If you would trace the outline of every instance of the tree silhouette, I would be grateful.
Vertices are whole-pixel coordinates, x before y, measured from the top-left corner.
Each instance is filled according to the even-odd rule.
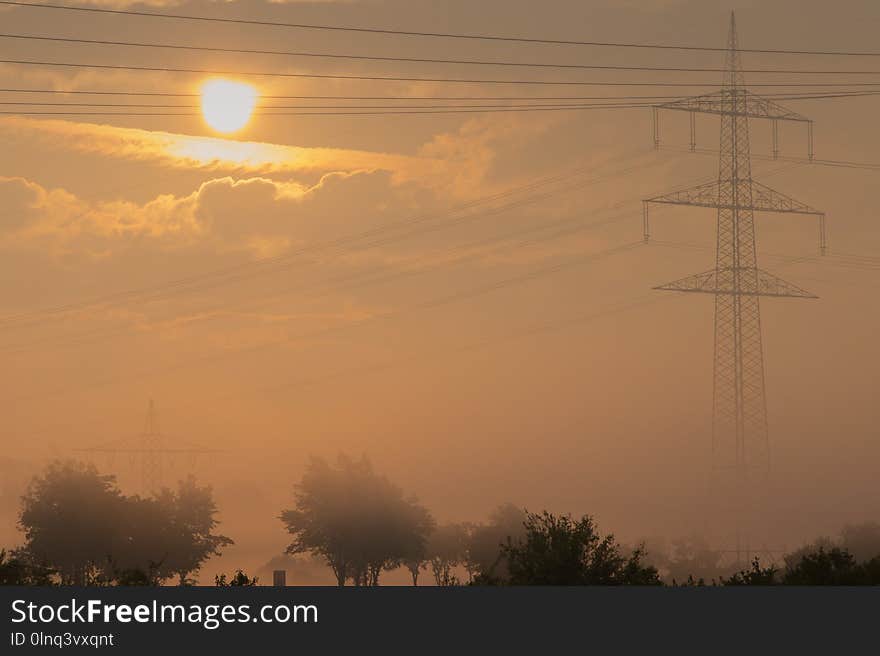
[[[239,568],[231,579],[227,579],[227,575],[224,573],[219,575],[215,575],[215,586],[220,587],[253,587],[258,585],[258,577],[249,577]]]
[[[19,522],[27,540],[22,550],[33,563],[43,563],[55,570],[61,583],[67,585],[157,585],[168,578],[177,577],[181,584],[190,582],[189,576],[198,570],[204,561],[232,542],[228,537],[214,534],[216,508],[209,488],[199,488],[192,479],[182,482],[176,491],[165,490],[155,497],[125,496],[117,488],[114,477],[99,474],[93,466],[72,462],[51,464],[44,474],[33,479],[23,499]]]
[[[158,585],[161,581],[156,572],[156,567],[152,566],[145,570],[137,568],[117,570],[113,570],[113,577],[107,581],[108,585],[112,583],[118,586],[153,586]]]
[[[418,586],[418,580],[422,569],[424,569],[428,566],[428,562],[424,556],[411,556],[402,561],[402,565],[409,571],[414,586]]]
[[[823,536],[817,538],[811,542],[806,544],[783,556],[783,559],[787,570],[795,568],[804,556],[823,550],[832,550],[836,545],[831,538]]]
[[[194,478],[190,477],[180,482],[176,491],[165,489],[157,496],[156,501],[166,520],[163,539],[167,548],[167,554],[162,566],[163,572],[177,577],[180,585],[191,583],[190,575],[197,572],[205,561],[215,555],[219,555],[224,547],[234,544],[233,540],[226,536],[212,533],[218,523],[215,517],[217,510],[210,487],[198,487]]]
[[[434,530],[435,523],[429,512],[423,506],[419,505],[416,498],[412,497],[406,500],[407,505],[401,508],[401,512],[408,518],[398,526],[397,536],[400,541],[401,550],[397,558],[388,564],[393,566],[402,565],[408,569],[412,578],[414,587],[418,584],[418,573],[426,561],[426,535]]]
[[[721,581],[723,585],[776,585],[846,586],[863,585],[880,585],[880,557],[859,563],[854,556],[845,549],[835,546],[828,548],[821,544],[815,548],[797,550],[797,559],[790,555],[786,559],[786,567],[780,578],[778,570],[772,566],[763,569],[756,557],[751,568]]]
[[[848,585],[880,585],[880,556],[865,563],[858,563],[852,554],[838,547],[834,547],[828,550],[821,548],[814,552],[803,555],[798,563],[788,566],[781,582],[788,585],[832,585],[837,586]]]
[[[508,568],[502,547],[511,541],[516,542],[525,537],[525,524],[526,514],[524,510],[510,503],[506,503],[495,509],[490,515],[488,523],[469,526],[469,536],[467,542],[465,566],[472,581],[480,579],[484,582],[490,580],[502,582],[508,578]]]
[[[468,533],[466,527],[461,524],[448,524],[439,526],[428,538],[427,551],[428,559],[436,585],[440,586],[451,585],[457,583],[452,571],[454,567],[465,562],[466,556]]]
[[[502,550],[508,562],[510,585],[657,585],[661,583],[656,569],[642,563],[643,552],[638,548],[627,555],[620,554],[620,548],[612,535],[601,537],[591,517],[585,516],[577,520],[567,515],[556,516],[545,511],[541,514],[528,513],[525,522],[526,537],[520,542],[509,541]]]
[[[842,546],[853,556],[857,562],[866,562],[880,556],[880,523],[874,522],[868,522],[860,524],[847,525],[841,530]]]
[[[321,458],[312,458],[302,479],[295,489],[295,508],[283,511],[280,518],[294,539],[285,552],[291,554],[310,553],[324,558],[342,587],[349,578],[356,585],[377,585],[381,571],[394,568],[423,554],[426,539],[434,524],[428,511],[413,500],[405,498],[400,489],[375,472],[366,457],[356,461],[340,454],[334,467]]]
[[[668,548],[664,549],[662,544],[655,544],[648,548],[646,555],[646,562],[658,568],[665,581],[677,585],[686,584],[690,578],[693,582],[721,580],[736,573],[735,566],[724,565],[724,553],[720,550],[712,548],[705,538],[699,535],[691,535],[671,540]]]
[[[100,475],[93,466],[70,462],[51,464],[44,475],[33,478],[23,498],[19,524],[25,535],[27,552],[37,561],[48,563],[56,569],[63,585],[86,585],[94,582],[103,570],[107,559],[119,545],[119,528],[125,516],[125,501],[112,476]]]
[[[20,550],[8,551],[0,548],[0,585],[13,585],[18,586],[35,585],[44,586],[53,584],[53,578],[55,573],[52,569],[34,561],[27,552]]]
[[[777,583],[777,575],[779,570],[775,566],[762,567],[759,558],[755,557],[751,564],[751,568],[747,570],[743,570],[734,574],[728,578],[721,578],[721,584],[727,586],[773,585]]]
[[[114,526],[109,528],[113,533],[111,548],[107,553],[100,577],[95,584],[158,585],[173,574],[167,570],[166,565],[174,548],[180,545],[172,545],[169,540],[171,517],[154,499],[137,496],[126,497],[122,496],[122,510]]]

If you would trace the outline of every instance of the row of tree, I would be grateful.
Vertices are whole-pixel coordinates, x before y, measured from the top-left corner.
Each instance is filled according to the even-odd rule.
[[[454,572],[460,566],[465,567],[470,581],[479,575],[503,570],[505,566],[500,553],[500,545],[510,539],[518,540],[524,532],[525,513],[512,505],[501,506],[492,515],[488,524],[460,523],[437,525],[428,510],[384,477],[376,473],[367,458],[353,459],[342,456],[333,464],[318,458],[312,458],[301,481],[295,488],[294,508],[283,511],[280,518],[294,539],[287,549],[288,554],[308,553],[322,558],[332,570],[339,585],[377,585],[382,571],[407,567],[416,586],[423,570],[430,569],[436,585],[452,585],[459,582]]]
[[[509,504],[495,510],[488,524],[457,523],[437,526],[427,509],[375,471],[366,458],[355,460],[341,456],[334,465],[317,458],[311,461],[301,482],[296,487],[294,509],[285,510],[280,517],[294,538],[286,551],[291,554],[308,553],[322,557],[333,571],[339,585],[378,585],[381,572],[404,566],[408,569],[416,586],[422,570],[430,569],[437,586],[461,584],[454,571],[460,567],[466,570],[469,584],[659,584],[657,570],[643,562],[644,553],[638,549],[626,554],[610,535],[602,537],[590,516],[577,520],[564,516],[530,514]]]
[[[787,556],[784,567],[764,566],[757,559],[747,571],[725,571],[720,564],[721,554],[696,540],[675,542],[672,550],[622,547],[612,535],[603,535],[591,517],[529,513],[510,504],[499,507],[485,524],[457,523],[437,525],[428,510],[372,468],[368,460],[340,457],[333,463],[314,457],[295,489],[293,507],[282,512],[279,518],[292,537],[287,554],[308,554],[324,562],[332,571],[338,585],[376,586],[383,572],[405,566],[417,586],[421,572],[429,570],[436,585],[643,585],[674,584],[767,585],[771,584],[880,585],[880,524],[867,524],[846,529],[842,546],[824,538]],[[217,533],[217,511],[210,488],[198,486],[192,478],[149,497],[122,495],[113,477],[99,474],[91,465],[58,462],[32,481],[22,499],[19,523],[26,542],[13,552],[0,551],[0,584],[125,585],[192,584],[203,563],[233,543],[230,538]],[[216,585],[255,585],[258,581],[239,570],[232,577],[216,576]]]
[[[730,561],[724,551],[713,547],[702,536],[694,535],[668,541],[658,538],[646,540],[647,561],[658,569],[664,581],[671,584],[680,584],[687,581],[721,582],[725,581],[735,583],[743,578],[745,574],[754,574],[754,565],[742,572],[742,566]],[[811,561],[823,562],[829,572],[839,568],[835,564],[843,565],[849,559],[856,569],[880,556],[880,522],[844,525],[837,538],[821,537],[793,551],[783,554],[778,568],[774,569],[774,582],[792,582],[803,578],[804,567]],[[772,568],[768,566],[760,569],[765,572]],[[817,574],[813,577],[818,582],[821,577]]]
[[[591,517],[574,518],[547,513],[531,514],[508,504],[497,509],[488,524],[434,524],[427,510],[372,470],[368,461],[341,457],[334,466],[318,458],[312,461],[296,491],[294,509],[283,512],[282,520],[294,538],[287,553],[311,553],[324,559],[336,575],[338,584],[377,585],[381,571],[404,566],[410,571],[415,586],[423,569],[430,569],[437,586],[461,584],[454,572],[463,567],[470,584],[483,585],[690,585],[880,585],[880,523],[845,527],[841,547],[825,537],[786,556],[784,567],[762,566],[757,558],[750,569],[738,571],[722,564],[723,554],[698,540],[676,542],[671,556],[660,550],[651,558],[643,546],[627,550],[610,535],[603,535]]]
[[[786,565],[782,568],[771,565],[764,568],[757,557],[753,562],[751,569],[739,572],[720,582],[724,585],[804,585],[847,586],[880,585],[880,555],[865,561],[860,561],[852,554],[845,549],[836,546],[828,549],[821,545],[815,551],[805,550],[797,557],[788,556]],[[706,581],[700,580],[695,581],[692,577],[687,580],[687,585],[703,585]]]

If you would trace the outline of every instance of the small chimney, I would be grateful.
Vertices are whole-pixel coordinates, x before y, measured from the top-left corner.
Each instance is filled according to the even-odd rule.
[[[278,587],[286,587],[286,570],[273,570],[273,586]]]

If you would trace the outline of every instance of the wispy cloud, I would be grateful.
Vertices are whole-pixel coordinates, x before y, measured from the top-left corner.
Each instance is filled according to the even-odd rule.
[[[384,170],[392,173],[396,182],[429,178],[441,172],[445,166],[442,161],[428,157],[413,157],[399,154],[329,148],[309,148],[278,144],[234,140],[60,120],[43,120],[20,117],[7,117],[0,121],[0,131],[20,134],[24,132],[36,138],[51,140],[56,147],[128,160],[160,163],[164,166],[264,173],[274,172]]]

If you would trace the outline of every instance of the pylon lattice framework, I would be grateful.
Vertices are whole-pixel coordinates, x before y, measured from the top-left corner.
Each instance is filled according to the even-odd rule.
[[[143,432],[133,438],[124,438],[100,445],[76,450],[91,455],[102,454],[112,459],[119,455],[127,455],[132,465],[140,468],[141,492],[145,494],[157,493],[166,483],[165,477],[167,466],[171,464],[173,459],[186,458],[190,469],[194,467],[197,458],[204,455],[219,453],[218,449],[203,448],[199,445],[184,443],[180,440],[175,440],[178,444],[172,446],[160,431],[155,403],[150,399]]]
[[[716,262],[713,270],[687,277],[655,288],[672,291],[709,293],[715,296],[712,441],[713,471],[731,471],[740,485],[750,476],[767,474],[770,464],[760,308],[760,297],[817,298],[808,292],[758,268],[754,216],[759,211],[817,215],[819,223],[819,248],[822,255],[826,250],[824,213],[752,180],[749,138],[749,118],[770,119],[773,123],[773,154],[778,155],[777,120],[807,123],[810,160],[813,156],[812,122],[799,114],[752,93],[745,88],[739,56],[735,18],[732,13],[723,86],[718,92],[654,106],[654,145],[659,147],[658,111],[664,109],[691,112],[691,145],[694,146],[694,114],[701,113],[719,115],[721,120],[719,179],[687,189],[644,200],[644,235],[646,242],[650,236],[648,209],[651,204],[672,204],[717,208]]]

